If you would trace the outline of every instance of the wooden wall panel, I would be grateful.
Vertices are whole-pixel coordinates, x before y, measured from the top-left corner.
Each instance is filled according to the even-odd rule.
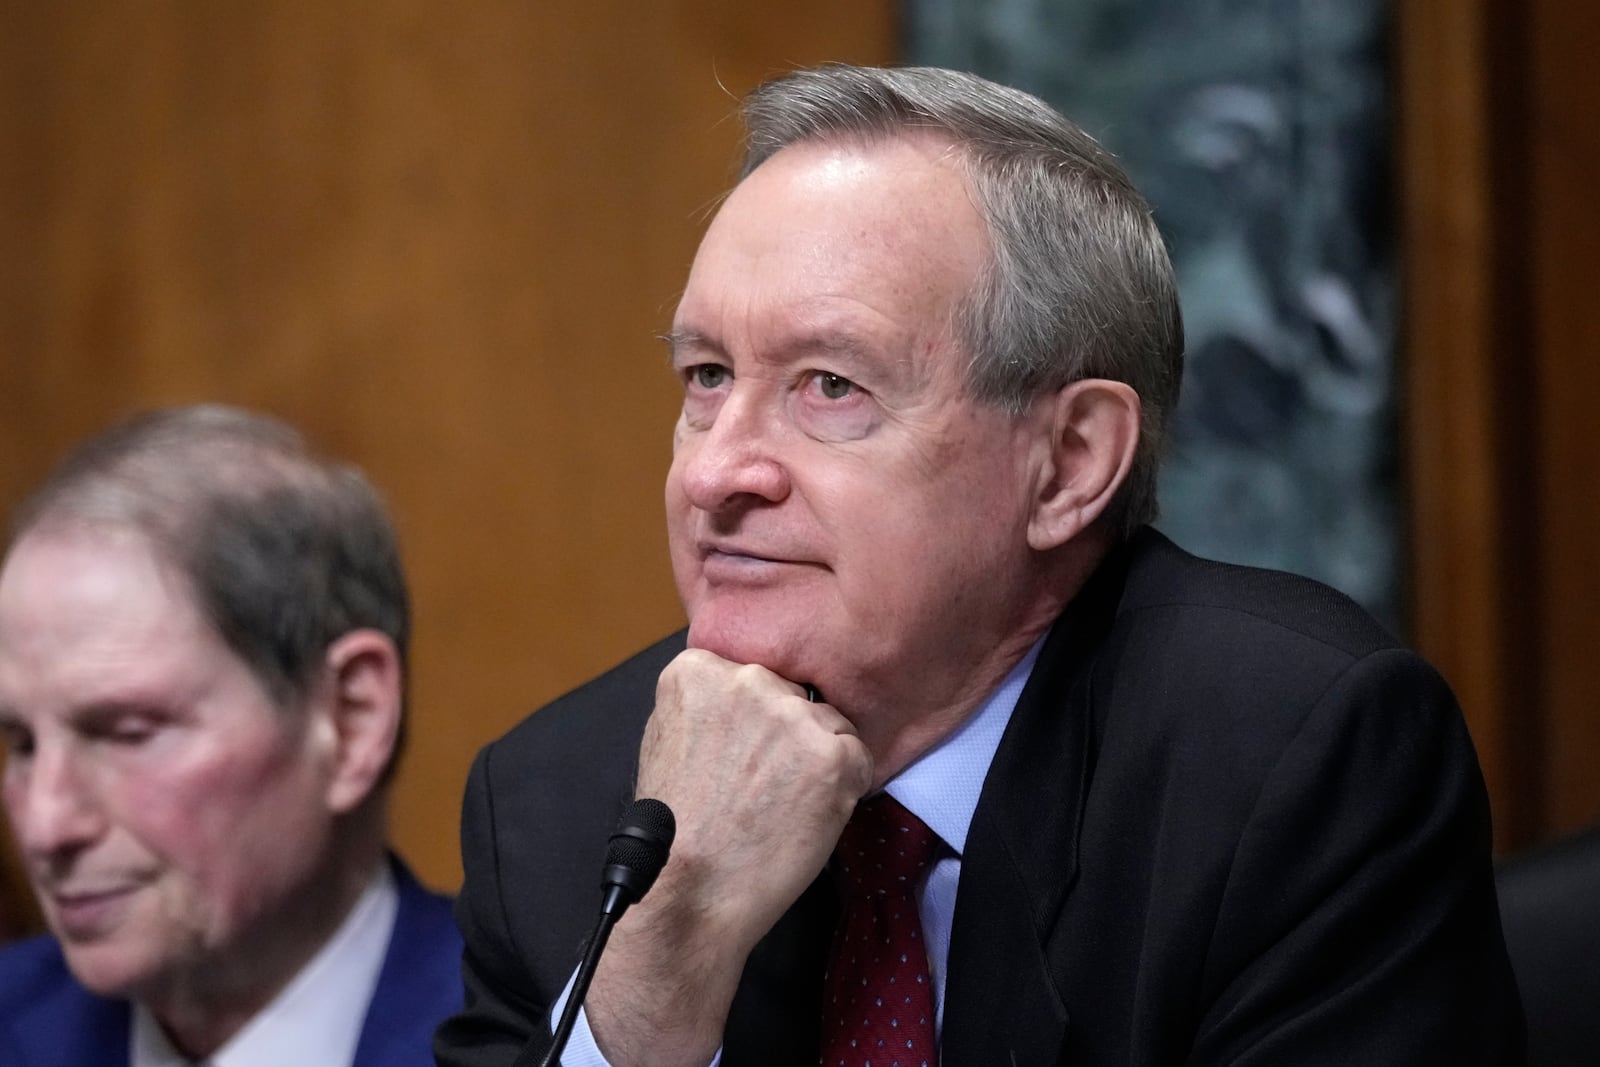
[[[1412,552],[1410,556],[1412,638],[1449,679],[1462,704],[1483,762],[1502,841],[1520,838],[1529,815],[1519,806],[1524,777],[1514,753],[1518,729],[1507,713],[1522,676],[1510,650],[1516,641],[1507,606],[1514,594],[1498,562],[1510,556],[1510,535],[1497,518],[1510,474],[1505,468],[1495,412],[1502,395],[1500,351],[1494,342],[1501,313],[1495,290],[1496,235],[1491,208],[1493,185],[1489,99],[1488,19],[1483,4],[1467,0],[1410,0],[1399,7],[1400,179],[1405,305],[1403,410],[1407,427]]]
[[[1537,555],[1542,567],[1539,631],[1546,660],[1542,673],[1547,739],[1543,770],[1547,829],[1556,834],[1600,822],[1600,627],[1600,418],[1600,288],[1595,280],[1600,261],[1600,122],[1596,117],[1596,56],[1600,54],[1600,7],[1585,0],[1537,0],[1527,6],[1526,105],[1527,155],[1512,164],[1527,168],[1529,254],[1521,267],[1529,292],[1530,325],[1525,342],[1536,357],[1528,368],[1537,400],[1533,433],[1538,525]],[[1527,366],[1526,349],[1514,356]],[[1506,505],[1517,507],[1520,491]]]
[[[1404,0],[1399,6],[1402,214],[1405,221],[1409,454],[1415,635],[1420,648],[1440,665],[1461,696],[1489,778],[1500,847],[1515,849],[1600,821],[1600,658],[1592,651],[1600,577],[1592,556],[1600,542],[1600,425],[1592,412],[1600,389],[1600,302],[1594,298],[1593,265],[1600,260],[1600,127],[1594,122],[1593,57],[1600,49],[1600,9],[1579,0]]]
[[[665,557],[660,500],[677,392],[654,334],[666,325],[708,209],[731,180],[738,131],[732,97],[776,70],[829,59],[882,63],[893,58],[895,27],[890,3],[828,0],[792,7],[714,0],[570,5],[404,0],[378,5],[279,0],[253,5],[4,4],[0,17],[0,507],[8,507],[73,441],[136,408],[205,399],[239,403],[287,416],[324,447],[363,466],[393,503],[416,600],[412,745],[396,791],[396,838],[428,879],[447,888],[459,882],[456,829],[459,795],[472,753],[527,712],[680,623]]]

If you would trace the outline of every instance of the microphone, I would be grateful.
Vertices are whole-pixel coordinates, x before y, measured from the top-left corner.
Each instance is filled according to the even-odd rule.
[[[666,862],[675,833],[675,816],[666,804],[656,799],[640,799],[633,802],[617,829],[610,838],[602,876],[602,915],[613,915],[619,919],[628,906],[642,898],[651,887]]]
[[[601,879],[602,898],[600,914],[586,947],[573,985],[548,1049],[539,1063],[541,1067],[557,1066],[612,928],[630,905],[637,902],[650,889],[666,862],[675,833],[675,818],[667,804],[655,799],[637,799],[630,805],[609,842]],[[513,1067],[525,1065],[535,1046],[529,1045]]]

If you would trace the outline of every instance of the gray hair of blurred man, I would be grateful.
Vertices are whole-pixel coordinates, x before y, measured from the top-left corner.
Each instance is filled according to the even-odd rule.
[[[410,629],[409,602],[394,528],[379,495],[356,468],[314,456],[296,430],[275,419],[220,404],[168,408],[138,416],[83,443],[66,458],[12,516],[12,541],[49,528],[100,527],[133,531],[185,581],[203,616],[249,668],[281,709],[302,707],[329,646],[343,634],[368,627],[389,636],[396,647],[404,677]],[[398,740],[384,777],[392,774],[403,740]]]
[[[1177,402],[1183,359],[1183,329],[1172,265],[1148,205],[1117,161],[1090,136],[1036,97],[969,74],[934,68],[870,68],[830,65],[786,74],[757,88],[744,99],[746,150],[741,179],[783,148],[802,142],[878,143],[898,136],[930,133],[951,140],[990,235],[991,259],[969,299],[953,310],[953,327],[969,353],[968,388],[975,398],[1020,414],[1038,396],[1078,380],[1097,377],[1126,383],[1141,397],[1141,437],[1128,478],[1102,520],[1120,537],[1157,516],[1156,478],[1168,417]]]

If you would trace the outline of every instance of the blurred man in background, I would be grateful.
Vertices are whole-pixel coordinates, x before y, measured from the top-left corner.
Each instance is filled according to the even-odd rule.
[[[315,458],[288,426],[235,409],[208,406],[161,410],[83,444],[19,510],[0,574],[0,733],[6,750],[3,801],[51,935],[0,950],[0,1062],[12,1067],[284,1067],[389,1067],[430,1064],[429,1036],[437,1021],[459,1005],[459,946],[446,899],[424,890],[387,848],[387,785],[401,746],[409,608],[396,540],[381,500],[357,470]]]

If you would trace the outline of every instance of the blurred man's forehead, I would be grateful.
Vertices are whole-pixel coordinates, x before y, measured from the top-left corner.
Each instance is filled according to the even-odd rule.
[[[0,701],[16,715],[42,703],[61,713],[183,700],[186,687],[197,685],[207,663],[232,654],[197,609],[188,587],[139,535],[105,528],[60,527],[32,531],[15,545],[0,571]]]

